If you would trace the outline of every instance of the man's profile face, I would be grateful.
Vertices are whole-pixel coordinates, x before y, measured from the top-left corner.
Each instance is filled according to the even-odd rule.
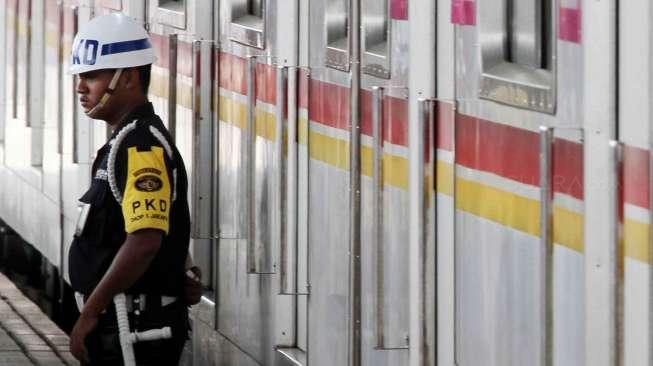
[[[102,97],[107,90],[109,84],[114,74],[114,70],[95,70],[79,74],[76,90],[79,96],[79,102],[85,113],[87,113],[99,103]],[[105,107],[100,109],[96,115],[91,117],[101,119],[105,114],[107,106],[105,104]]]

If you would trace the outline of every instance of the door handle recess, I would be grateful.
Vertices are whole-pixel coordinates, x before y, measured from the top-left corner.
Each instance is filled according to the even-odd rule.
[[[307,295],[311,292],[309,284],[305,282],[303,291],[298,289],[298,273],[299,267],[298,244],[298,132],[297,125],[298,121],[297,110],[298,105],[297,96],[299,66],[282,66],[277,69],[277,121],[284,121],[284,107],[287,106],[288,125],[287,148],[287,160],[286,169],[287,179],[285,187],[286,193],[286,207],[285,211],[286,217],[286,235],[281,237],[280,246],[280,295]],[[279,151],[280,167],[283,163],[283,126],[280,122],[277,126],[277,140]],[[281,176],[279,182],[283,186]],[[287,93],[285,87],[287,84]]]
[[[211,79],[213,63],[213,54],[212,49],[214,42],[209,40],[194,40],[192,44],[192,138],[193,144],[192,173],[192,216],[191,229],[192,237],[198,239],[212,239],[211,210],[211,204],[212,178],[211,174],[199,174],[207,166],[212,166],[212,122],[211,109],[212,87]]]
[[[256,200],[255,202],[256,186],[255,172],[256,166],[256,88],[256,78],[257,56],[248,56],[246,68],[247,99],[246,114],[247,124],[245,133],[246,173],[247,188],[245,191],[247,196],[245,201],[247,205],[246,223],[247,229],[247,255],[246,262],[248,274],[275,274],[274,270],[263,269],[265,258],[265,248],[261,246],[257,245],[256,234]]]
[[[540,172],[540,255],[542,274],[542,297],[544,300],[542,316],[543,343],[544,349],[542,353],[542,365],[549,366],[553,364],[553,260],[553,251],[554,247],[553,236],[553,153],[554,129],[550,127],[540,126],[540,151],[539,156]]]

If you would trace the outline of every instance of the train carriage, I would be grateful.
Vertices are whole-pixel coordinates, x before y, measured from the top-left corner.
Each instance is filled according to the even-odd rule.
[[[74,77],[66,72],[73,37],[80,25],[101,14],[120,11],[142,22],[150,34],[158,58],[152,67],[149,97],[187,162],[192,222],[192,255],[204,272],[205,297],[192,311],[194,330],[186,364],[237,365],[644,365],[653,362],[650,160],[651,40],[648,35],[653,13],[648,1],[530,0],[327,0],[321,1],[217,0],[0,0],[0,217],[58,269],[66,282],[67,252],[77,214],[77,200],[88,183],[92,158],[110,134],[103,122],[91,120],[79,111]]]

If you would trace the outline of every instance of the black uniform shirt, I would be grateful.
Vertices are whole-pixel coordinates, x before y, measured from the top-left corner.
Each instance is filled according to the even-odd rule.
[[[126,293],[178,296],[182,294],[185,275],[185,261],[188,250],[190,231],[190,223],[187,196],[187,177],[184,163],[169,134],[159,117],[155,114],[151,104],[147,103],[137,108],[116,128],[109,141],[98,152],[92,168],[93,178],[89,189],[79,200],[89,206],[88,218],[80,222],[69,253],[69,272],[71,284],[74,290],[89,295],[101,280],[128,234],[141,229],[158,229],[164,232],[160,249],[144,275]]]

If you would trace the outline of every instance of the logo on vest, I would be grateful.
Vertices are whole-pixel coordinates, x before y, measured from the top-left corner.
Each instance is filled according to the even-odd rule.
[[[135,188],[139,191],[146,192],[154,192],[158,191],[162,188],[163,184],[160,178],[153,175],[144,175],[136,180],[134,184]]]

